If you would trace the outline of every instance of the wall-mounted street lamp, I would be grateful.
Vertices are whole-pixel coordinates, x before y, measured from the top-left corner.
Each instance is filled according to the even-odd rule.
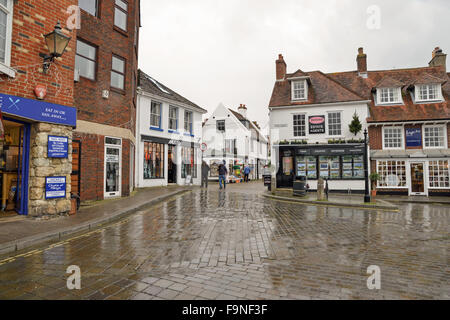
[[[45,41],[49,51],[49,54],[40,53],[39,55],[44,61],[43,68],[45,74],[50,67],[50,63],[54,61],[54,58],[62,56],[71,39],[71,38],[63,33],[59,20],[53,31],[45,35],[44,34]]]

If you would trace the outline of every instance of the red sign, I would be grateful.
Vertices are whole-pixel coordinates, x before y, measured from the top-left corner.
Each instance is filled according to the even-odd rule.
[[[200,148],[202,152],[205,152],[207,149],[207,144],[206,143],[202,143]]]
[[[309,120],[310,123],[313,124],[321,124],[325,122],[325,118],[323,117],[315,116],[317,117],[311,117]]]
[[[36,97],[40,100],[44,99],[47,93],[47,90],[45,86],[43,85],[37,85],[34,90]]]

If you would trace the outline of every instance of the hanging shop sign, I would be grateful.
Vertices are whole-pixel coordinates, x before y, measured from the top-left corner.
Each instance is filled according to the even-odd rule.
[[[50,199],[65,198],[66,196],[66,177],[46,177],[46,182],[45,197],[46,199]]]
[[[68,137],[58,136],[48,136],[48,158],[67,158],[68,156]]]
[[[76,126],[76,118],[77,120],[76,108],[36,100],[28,99],[21,97],[13,96],[0,93],[0,108],[2,113],[16,116],[36,121],[43,122],[66,125],[74,127]]]
[[[324,134],[325,132],[325,116],[321,115],[322,116],[310,116],[309,119],[309,134]]]
[[[422,137],[421,128],[406,128],[406,147],[421,147],[422,145]]]

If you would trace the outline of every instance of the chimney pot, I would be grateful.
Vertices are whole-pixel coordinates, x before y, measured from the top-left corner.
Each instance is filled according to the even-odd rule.
[[[432,52],[432,59],[429,63],[429,66],[432,67],[443,66],[446,71],[446,57],[447,55],[443,53],[443,51],[440,47],[436,47]]]

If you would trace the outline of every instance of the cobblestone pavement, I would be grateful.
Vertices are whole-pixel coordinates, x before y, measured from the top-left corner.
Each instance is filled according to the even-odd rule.
[[[0,299],[6,299],[263,299],[450,299],[449,235],[450,207],[434,205],[402,205],[400,213],[369,211],[297,204],[266,199],[261,196],[263,189],[259,183],[247,185],[232,185],[222,192],[212,185],[207,191],[197,189],[190,193],[176,197],[111,225],[56,243],[44,245],[9,257],[0,257]],[[66,268],[71,265],[78,265],[81,269],[81,290],[68,290]],[[367,268],[372,264],[381,268],[381,290],[367,289]]]

